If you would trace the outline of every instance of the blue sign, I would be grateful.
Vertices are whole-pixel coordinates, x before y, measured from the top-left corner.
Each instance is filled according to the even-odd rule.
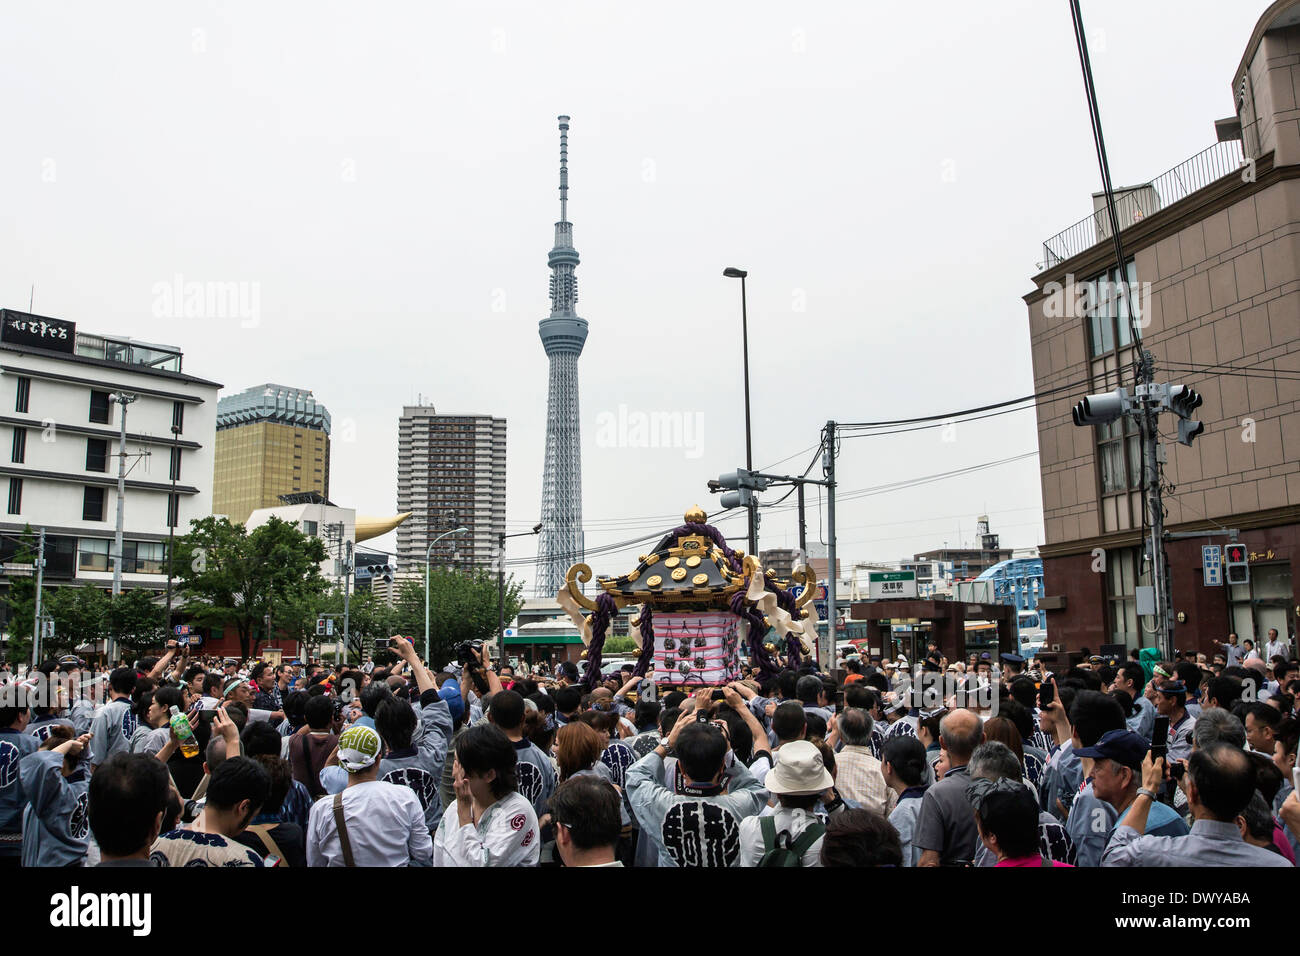
[[[176,625],[174,628],[174,632],[176,636],[188,636],[190,633],[190,625]]]
[[[1223,586],[1222,571],[1221,550],[1220,546],[1214,545],[1202,546],[1203,584],[1207,586]]]

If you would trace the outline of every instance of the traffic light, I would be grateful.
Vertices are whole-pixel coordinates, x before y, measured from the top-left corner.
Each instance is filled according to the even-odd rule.
[[[1224,548],[1225,564],[1225,580],[1230,585],[1240,585],[1249,584],[1250,578],[1247,549],[1244,544],[1230,543]]]
[[[387,564],[381,565],[369,565],[364,567],[372,582],[376,581],[380,581],[384,583],[392,583],[394,567]]]
[[[737,471],[723,474],[715,481],[708,482],[710,492],[725,491],[720,500],[721,507],[725,509],[741,507],[749,508],[756,506],[757,502],[754,492],[765,490],[768,486],[768,479],[744,469],[738,469]]]
[[[327,623],[326,618],[317,618],[316,623],[316,636],[325,636]]]
[[[1074,406],[1072,410],[1073,423],[1077,426],[1106,424],[1118,418],[1131,409],[1131,400],[1127,390],[1118,387],[1114,392],[1088,395]]]
[[[1191,417],[1195,410],[1203,404],[1203,396],[1188,386],[1179,385],[1170,387],[1168,402],[1170,409],[1178,415],[1180,419],[1178,426],[1178,442],[1191,447],[1196,437],[1205,431],[1203,423]]]

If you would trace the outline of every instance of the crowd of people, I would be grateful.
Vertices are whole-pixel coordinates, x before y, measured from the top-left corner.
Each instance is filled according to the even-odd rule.
[[[1055,675],[1015,654],[985,653],[950,662],[933,645],[917,663],[850,654],[831,675],[812,665],[768,673],[745,667],[745,679],[720,687],[680,689],[626,666],[587,682],[572,661],[541,669],[491,662],[472,644],[434,673],[405,638],[394,638],[382,665],[197,659],[173,641],[163,655],[100,671],[71,656],[0,677],[0,866],[593,866],[683,867],[710,866],[1294,866],[1300,847],[1300,799],[1295,792],[1300,668],[1290,646],[1271,631],[1264,655],[1232,635],[1215,655],[1134,650],[1126,661],[1091,655]]]

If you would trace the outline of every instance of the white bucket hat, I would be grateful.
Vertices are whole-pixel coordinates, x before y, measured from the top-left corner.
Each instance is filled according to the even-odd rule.
[[[770,793],[793,796],[817,794],[829,789],[833,784],[833,778],[824,765],[821,753],[815,745],[808,741],[798,740],[783,745],[778,752],[779,760],[766,777],[765,786]]]

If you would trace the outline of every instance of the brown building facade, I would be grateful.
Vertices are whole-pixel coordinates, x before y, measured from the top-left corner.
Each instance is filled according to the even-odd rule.
[[[1230,86],[1237,115],[1216,123],[1220,142],[1147,184],[1115,191],[1127,268],[1117,271],[1104,198],[1094,200],[1099,213],[1043,243],[1044,267],[1025,301],[1029,311],[1037,412],[1046,540],[1042,548],[1048,649],[1074,650],[1109,643],[1152,647],[1151,619],[1137,616],[1136,588],[1150,582],[1143,566],[1143,478],[1138,435],[1124,420],[1100,427],[1075,427],[1070,408],[1084,396],[1134,386],[1135,339],[1154,356],[1156,381],[1190,385],[1205,398],[1196,415],[1205,429],[1190,448],[1176,442],[1171,414],[1162,415],[1167,532],[1207,532],[1206,536],[1168,541],[1176,647],[1209,650],[1230,631],[1260,641],[1271,626],[1287,637],[1294,635],[1300,595],[1300,1],[1272,3],[1258,23]],[[1202,578],[1202,546],[1227,544],[1226,529],[1238,529],[1250,555],[1250,584],[1207,586]],[[1131,321],[1117,282],[1127,278],[1137,320]]]

